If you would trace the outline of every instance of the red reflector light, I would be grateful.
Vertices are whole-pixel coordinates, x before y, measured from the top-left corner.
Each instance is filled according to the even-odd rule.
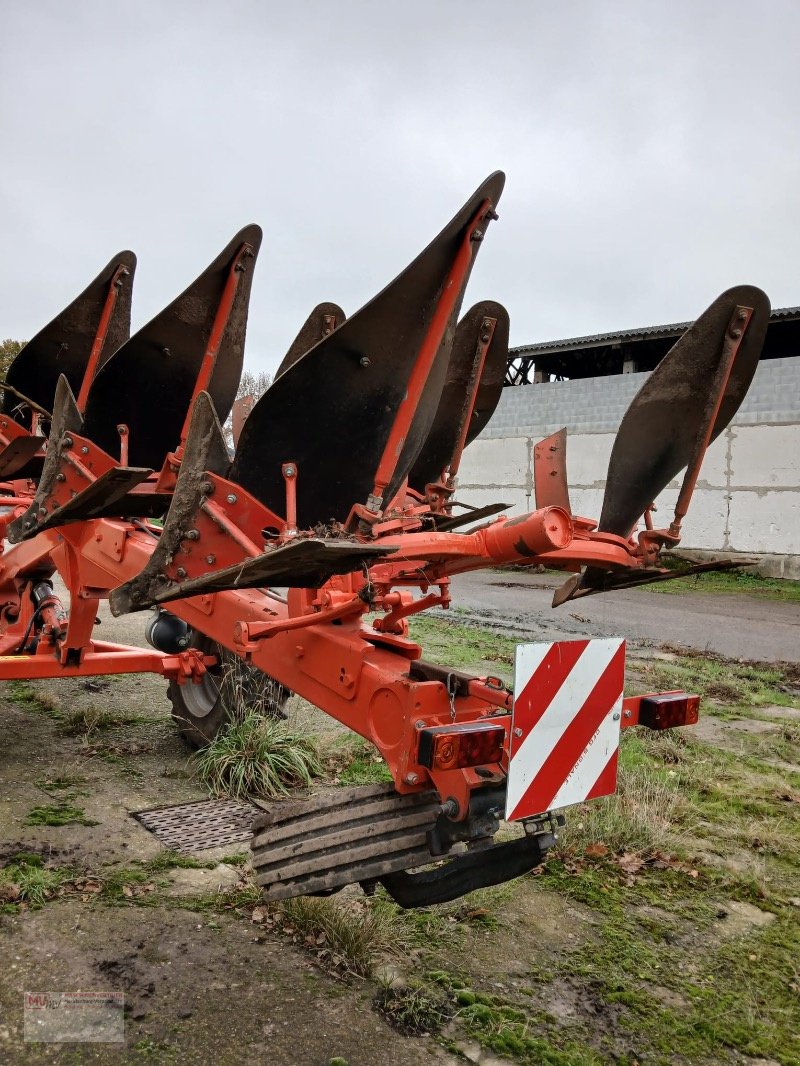
[[[420,731],[418,762],[429,769],[445,770],[496,763],[502,758],[505,730],[503,726],[489,723],[474,722],[467,724],[427,728]]]
[[[643,697],[640,703],[639,714],[639,724],[655,730],[663,730],[675,727],[696,724],[698,720],[700,696],[681,693],[668,693]]]

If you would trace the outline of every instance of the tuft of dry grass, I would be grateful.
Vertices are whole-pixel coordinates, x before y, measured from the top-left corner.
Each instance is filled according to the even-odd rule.
[[[684,822],[683,800],[678,789],[664,781],[663,774],[642,765],[621,770],[617,792],[609,797],[590,801],[569,812],[566,825],[560,834],[562,848],[569,851],[582,850],[593,843],[603,843],[612,851],[626,851],[666,847],[679,822]]]
[[[303,937],[308,939],[322,951],[328,953],[328,962],[336,969],[358,977],[371,977],[378,957],[400,953],[406,934],[391,908],[375,906],[368,900],[344,900],[304,896],[288,900],[282,906],[284,917]]]

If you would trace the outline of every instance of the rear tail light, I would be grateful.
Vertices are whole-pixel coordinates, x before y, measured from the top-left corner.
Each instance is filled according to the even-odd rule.
[[[467,724],[427,728],[420,731],[418,762],[427,769],[446,770],[497,763],[502,759],[505,731],[504,726],[488,723],[475,722]]]
[[[700,697],[679,692],[646,696],[641,699],[639,710],[639,724],[655,730],[663,730],[679,726],[692,725],[698,723]]]

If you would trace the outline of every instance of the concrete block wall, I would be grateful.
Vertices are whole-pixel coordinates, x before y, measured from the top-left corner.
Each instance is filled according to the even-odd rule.
[[[750,390],[733,422],[708,450],[684,529],[683,547],[698,550],[755,554],[764,557],[764,570],[779,576],[800,576],[800,356],[761,362]],[[599,516],[610,452],[620,421],[648,374],[639,373],[506,388],[494,417],[480,437],[468,447],[461,462],[459,497],[477,505],[501,501],[511,504],[514,514],[533,509],[532,449],[535,443],[563,426],[568,426],[567,465],[573,511],[594,518]],[[675,480],[658,500],[659,518],[667,524],[681,483]]]

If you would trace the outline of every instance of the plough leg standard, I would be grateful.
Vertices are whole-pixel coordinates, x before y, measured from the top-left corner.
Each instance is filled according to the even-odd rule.
[[[247,308],[261,233],[256,225],[243,229],[188,289],[133,337],[128,336],[133,254],[120,252],[79,298],[25,347],[9,371],[0,418],[3,532],[12,545],[0,556],[0,678],[11,679],[151,671],[167,677],[175,716],[189,743],[204,744],[223,727],[227,712],[219,693],[220,656],[234,656],[275,679],[278,702],[294,690],[378,747],[392,774],[393,785],[344,790],[308,801],[278,803],[257,822],[253,847],[256,877],[270,899],[380,881],[405,906],[431,903],[516,876],[538,864],[553,839],[553,810],[614,791],[619,728],[640,724],[659,729],[696,721],[698,698],[675,692],[623,699],[624,644],[620,639],[520,646],[514,695],[495,677],[474,677],[424,659],[407,620],[430,606],[449,607],[451,576],[491,565],[544,565],[570,575],[553,602],[680,576],[663,566],[663,551],[677,544],[704,452],[734,415],[753,377],[770,314],[763,292],[744,286],[724,292],[679,340],[633,401],[614,444],[599,521],[572,513],[566,477],[565,430],[539,443],[534,452],[536,510],[508,520],[502,502],[476,509],[455,500],[462,451],[489,420],[500,396],[508,348],[508,315],[500,304],[485,302],[458,316],[469,273],[495,214],[505,178],[494,173],[410,266],[350,319],[334,304],[322,303],[310,314],[268,391],[236,425],[237,443],[232,459],[220,430],[233,404],[242,367]],[[115,614],[154,608],[149,651],[95,640],[96,608],[107,597]],[[670,527],[653,528],[654,498],[686,469]],[[494,843],[503,815],[525,827],[520,839]],[[57,570],[69,590],[69,610],[56,597],[51,579]]]

